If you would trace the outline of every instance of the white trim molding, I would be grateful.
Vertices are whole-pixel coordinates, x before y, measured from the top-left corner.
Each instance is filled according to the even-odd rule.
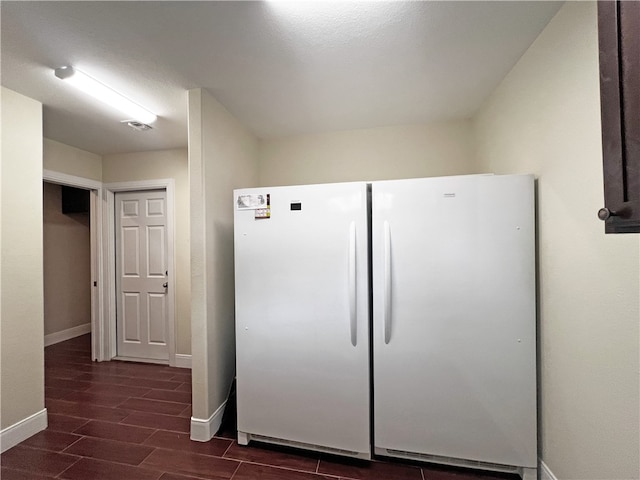
[[[190,439],[194,441],[207,442],[212,438],[221,426],[224,413],[227,401],[225,400],[223,404],[219,406],[213,414],[206,420],[193,417],[191,417],[191,428]]]
[[[558,480],[556,476],[555,476],[547,465],[540,459],[539,473],[540,479],[541,480]]]
[[[46,429],[48,425],[47,414],[46,408],[4,429],[0,433],[0,453],[4,453],[6,451],[39,432]]]
[[[71,339],[91,332],[91,323],[87,323],[78,326],[69,328],[61,331],[48,334],[44,336],[44,345],[45,347]]]
[[[50,170],[43,169],[43,181],[56,184],[88,189],[98,190],[102,188],[102,182],[81,177],[66,174]]]
[[[192,367],[192,355],[182,354],[176,354],[175,357],[175,367],[182,368],[191,369]]]
[[[175,286],[175,182],[173,178],[163,179],[132,181],[103,184],[103,242],[105,246],[105,273],[102,294],[106,300],[104,303],[105,307],[102,326],[102,347],[105,353],[105,360],[109,360],[117,356],[116,319],[116,300],[115,261],[115,192],[139,191],[158,189],[166,190],[167,206],[168,256],[168,281],[170,286],[167,299],[169,316],[168,344],[169,348],[169,366],[176,366],[176,323],[175,300],[176,291]]]

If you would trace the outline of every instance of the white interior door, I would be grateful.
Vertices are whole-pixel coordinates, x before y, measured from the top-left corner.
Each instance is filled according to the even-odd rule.
[[[128,357],[143,360],[169,360],[169,336],[167,296],[168,286],[167,265],[167,203],[165,190],[149,190],[147,191],[115,193],[116,241],[116,309],[117,353],[118,357]]]

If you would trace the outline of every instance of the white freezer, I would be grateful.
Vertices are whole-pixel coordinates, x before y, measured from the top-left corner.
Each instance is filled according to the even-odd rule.
[[[372,188],[373,210],[373,307],[374,442],[376,454],[493,469],[517,470],[526,478],[534,478],[537,464],[534,188],[533,176],[470,176],[375,182]]]
[[[238,438],[242,445],[253,439],[370,459],[369,325],[367,247],[367,186],[364,182],[344,184],[246,189],[234,191],[237,372]]]

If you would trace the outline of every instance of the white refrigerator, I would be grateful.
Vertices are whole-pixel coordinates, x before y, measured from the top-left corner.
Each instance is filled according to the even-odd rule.
[[[235,190],[235,255],[238,442],[245,445],[251,439],[370,459],[370,338],[368,296],[368,256],[367,183],[346,183],[340,184]]]
[[[377,182],[372,185],[373,223],[373,367],[374,442],[375,454],[495,470],[516,471],[528,480],[537,478],[535,252],[534,207],[534,179],[528,175],[500,176],[483,175]]]
[[[235,190],[235,229],[238,438],[242,445],[253,439],[364,458],[373,454],[495,470],[516,471],[528,480],[536,475],[536,355],[534,187],[532,176],[477,175],[406,180]]]

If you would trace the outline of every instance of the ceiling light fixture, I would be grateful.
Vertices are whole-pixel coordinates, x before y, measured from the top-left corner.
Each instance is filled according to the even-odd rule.
[[[128,120],[133,120],[147,124],[153,123],[157,120],[157,116],[123,96],[109,87],[96,80],[83,72],[71,66],[64,66],[54,70],[55,76],[65,81],[71,85],[112,107],[128,115]]]
[[[147,131],[153,129],[150,125],[140,122],[132,120],[123,120],[125,121],[121,121],[121,123],[126,125],[137,131]]]

